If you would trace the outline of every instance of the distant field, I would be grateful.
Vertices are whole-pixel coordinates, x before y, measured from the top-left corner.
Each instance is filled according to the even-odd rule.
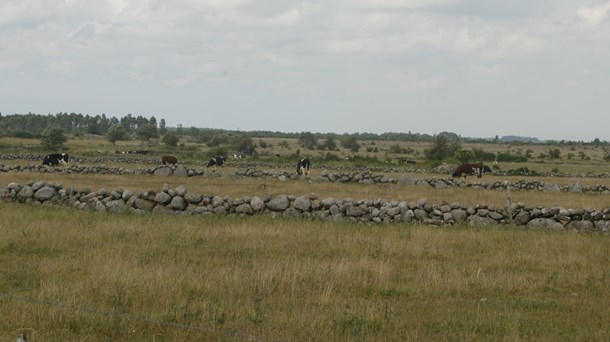
[[[433,228],[415,225],[373,227],[357,225],[281,220],[259,217],[244,218],[113,215],[58,208],[2,204],[0,208],[0,268],[0,340],[12,341],[25,330],[32,341],[77,340],[319,340],[502,340],[607,340],[610,335],[610,293],[607,286],[610,273],[610,245],[607,234],[579,234],[571,232],[493,228]]]

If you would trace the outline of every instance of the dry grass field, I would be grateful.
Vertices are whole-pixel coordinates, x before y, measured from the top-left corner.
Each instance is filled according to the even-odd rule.
[[[367,226],[312,221],[274,220],[268,217],[195,217],[93,213],[58,207],[0,204],[0,340],[13,341],[25,331],[31,341],[169,341],[192,340],[237,341],[245,340],[332,341],[479,340],[549,341],[566,340],[607,341],[610,337],[610,239],[608,234],[526,229],[514,227],[478,228],[459,226],[441,228],[410,224]],[[233,165],[217,170],[218,176],[184,178],[144,176],[80,175],[61,173],[0,173],[0,187],[12,182],[26,183],[41,180],[79,189],[122,188],[134,192],[160,188],[166,183],[173,187],[186,184],[188,191],[235,197],[268,194],[316,194],[319,198],[388,199],[411,202],[426,197],[431,203],[452,202],[506,206],[507,192],[466,189],[433,189],[410,185],[365,185],[236,178]],[[610,196],[580,193],[511,192],[512,201],[535,205],[601,209],[610,207]],[[586,150],[594,158],[588,163],[564,160],[556,164],[534,161],[526,165],[545,172],[555,168],[576,173],[608,172],[600,151]],[[137,142],[126,142],[118,148],[102,140],[92,146],[91,141],[75,140],[68,145],[71,154],[110,153],[115,149],[136,149]],[[1,138],[1,153],[28,153],[32,141]],[[607,184],[607,178],[539,178],[562,186],[578,181],[584,185]],[[517,180],[521,177],[485,176],[483,182]],[[413,173],[412,178],[445,177],[441,175]],[[29,164],[23,160],[1,160],[0,164]],[[296,146],[292,140],[287,153],[293,153]],[[149,167],[135,164],[122,167]],[[313,168],[314,177],[322,170]]]
[[[477,229],[463,227],[437,228],[413,225],[376,227],[301,221],[275,220],[265,217],[240,218],[115,215],[71,210],[65,208],[3,204],[0,208],[0,266],[0,340],[15,340],[24,330],[32,341],[142,340],[155,341],[206,340],[402,341],[407,340],[575,340],[604,341],[610,337],[610,242],[607,235],[507,228]]]

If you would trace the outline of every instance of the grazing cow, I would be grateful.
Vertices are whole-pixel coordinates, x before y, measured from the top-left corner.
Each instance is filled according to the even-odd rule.
[[[414,160],[410,160],[410,159],[406,161],[406,163],[412,165],[416,165],[416,161]]]
[[[280,158],[279,157],[281,156],[280,153],[276,153],[275,156],[276,157]]]
[[[115,153],[116,154],[125,154],[125,151],[116,150]]]
[[[458,166],[454,173],[451,175],[455,178],[464,177],[465,179],[467,175],[476,175],[478,179],[482,177],[483,170],[484,168],[483,164],[479,163],[466,163]]]
[[[60,153],[55,153],[57,154],[50,154],[46,156],[45,157],[43,161],[42,165],[53,166],[59,165],[60,163],[66,166],[69,158],[68,154],[64,153],[58,154]]]
[[[136,150],[135,153],[138,154],[142,155],[146,155],[148,154],[148,150]]]
[[[241,154],[233,154],[233,158],[236,159],[243,159],[243,155]]]
[[[162,159],[162,164],[166,165],[167,164],[172,164],[174,165],[178,163],[177,158],[173,156],[167,155],[166,156],[162,156],[161,161]]]
[[[209,159],[211,160],[207,163],[207,167],[216,166],[223,166],[225,159],[224,161],[224,157],[220,156],[219,156]]]
[[[300,175],[308,175],[308,174],[310,167],[310,163],[309,159],[305,158],[302,158],[298,161],[297,166],[297,174]]]

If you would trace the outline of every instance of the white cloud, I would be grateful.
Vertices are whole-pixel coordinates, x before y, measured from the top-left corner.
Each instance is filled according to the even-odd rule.
[[[598,25],[603,21],[607,19],[610,8],[610,2],[596,6],[588,7],[582,7],[578,9],[577,13],[581,19],[585,20],[588,23],[592,25]]]
[[[270,17],[266,20],[268,25],[275,26],[289,26],[293,25],[299,21],[311,12],[316,10],[320,7],[317,5],[309,3],[301,3],[278,15]]]
[[[30,77],[28,84],[48,84],[66,74],[75,89],[93,89],[101,85],[90,80],[101,79],[116,92],[126,94],[145,86],[152,96],[149,102],[129,104],[144,113],[147,105],[154,111],[161,107],[184,109],[184,117],[174,121],[190,125],[206,125],[188,114],[202,96],[210,96],[210,111],[224,111],[222,99],[234,98],[235,94],[252,99],[252,105],[231,108],[235,115],[264,108],[275,109],[279,98],[289,107],[292,102],[305,103],[301,111],[316,113],[327,107],[339,115],[359,111],[358,99],[375,98],[382,113],[401,110],[420,99],[446,99],[427,107],[408,108],[426,116],[439,115],[467,108],[461,115],[477,115],[480,94],[485,94],[487,108],[505,108],[518,114],[522,106],[503,99],[519,97],[527,98],[537,109],[566,114],[567,105],[556,105],[558,99],[573,101],[575,96],[564,89],[580,89],[581,113],[608,111],[610,98],[597,95],[608,88],[603,76],[610,72],[610,36],[606,31],[610,7],[609,0],[588,0],[589,6],[578,0],[295,0],[290,1],[274,0],[113,0],[95,1],[73,0],[0,0],[0,69],[6,82],[18,88],[23,78]],[[10,111],[19,112],[28,105],[2,95],[4,89],[0,83],[0,103]],[[70,97],[55,99],[67,108],[47,109],[41,101],[41,112],[76,110]],[[577,74],[583,64],[593,72],[588,76]],[[91,109],[108,106],[91,101]],[[289,122],[285,130],[295,130]]]

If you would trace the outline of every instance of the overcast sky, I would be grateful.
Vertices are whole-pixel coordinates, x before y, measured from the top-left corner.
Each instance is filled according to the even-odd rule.
[[[249,0],[0,0],[0,113],[5,114],[70,112],[121,117],[127,114],[164,118],[169,126],[206,127],[236,130],[265,130],[289,132],[406,132],[434,134],[449,130],[467,138],[517,135],[559,140],[610,140],[610,0],[327,0],[323,1]]]

